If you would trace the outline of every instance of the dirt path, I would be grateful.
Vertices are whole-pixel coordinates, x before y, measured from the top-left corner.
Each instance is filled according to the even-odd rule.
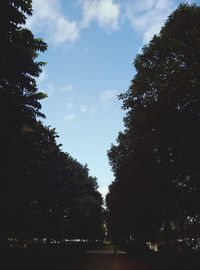
[[[151,267],[147,264],[143,262],[135,260],[127,256],[125,252],[117,248],[116,254],[115,254],[113,245],[108,242],[104,242],[98,249],[90,250],[86,251],[84,256],[75,262],[73,266],[71,266],[70,270],[124,270],[151,270]]]
[[[130,258],[126,253],[118,249],[115,255],[113,247],[110,243],[105,243],[97,248],[99,249],[90,250],[86,252],[82,253],[73,253],[70,255],[68,251],[62,250],[48,250],[44,251],[37,250],[28,252],[22,251],[18,253],[14,253],[12,257],[8,254],[5,258],[4,263],[8,267],[3,269],[8,269],[12,270],[16,269],[27,270],[40,270],[38,269],[47,270],[45,269],[52,270],[50,269],[57,270],[153,270],[147,263]],[[0,264],[4,265],[3,264],[2,260]]]
[[[123,255],[127,253],[123,251],[118,248],[114,249],[114,246],[109,242],[105,242],[97,249],[91,250],[87,250],[86,253],[89,254],[97,254],[101,255],[99,254],[106,255],[112,255],[116,254],[119,255]]]
[[[148,265],[146,263],[135,260],[132,259],[123,254],[117,255],[111,254],[113,255],[106,253],[108,254],[87,254],[79,260],[72,265],[71,264],[70,270],[152,270],[152,268]]]

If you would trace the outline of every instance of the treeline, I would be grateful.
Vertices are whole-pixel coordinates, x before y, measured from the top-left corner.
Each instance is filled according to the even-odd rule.
[[[108,212],[107,219],[109,234],[113,241],[132,242],[137,244],[143,244],[149,241],[163,243],[167,248],[185,243],[196,250],[200,248],[199,236],[200,228],[200,101],[200,7],[196,5],[181,4],[169,17],[158,35],[154,36],[150,43],[142,49],[142,53],[138,54],[134,62],[136,73],[127,92],[118,96],[123,102],[123,107],[126,112],[124,120],[125,130],[119,134],[116,145],[112,145],[108,153],[111,166],[114,173],[115,179],[109,188],[109,192],[106,199]]]
[[[97,179],[90,176],[87,166],[81,164],[66,153],[62,152],[61,147],[56,141],[57,134],[54,129],[47,127],[38,119],[45,117],[41,110],[40,100],[47,96],[39,92],[35,80],[41,73],[44,62],[37,61],[38,53],[43,52],[47,49],[47,44],[40,39],[36,39],[30,31],[24,27],[27,16],[32,15],[32,1],[26,0],[2,0],[0,4],[0,109],[0,177],[1,182],[0,197],[0,240],[1,244],[6,242],[8,238],[28,239],[37,238],[48,238],[87,239],[92,240],[104,238],[103,221],[102,195],[97,191]]]

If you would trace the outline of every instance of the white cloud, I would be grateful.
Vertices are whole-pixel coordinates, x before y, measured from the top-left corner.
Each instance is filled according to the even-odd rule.
[[[74,103],[72,102],[68,102],[66,105],[66,109],[69,110],[70,110],[74,108]]]
[[[123,0],[75,0],[76,7],[80,9],[82,16],[79,20],[71,20],[64,12],[61,5],[62,0],[33,0],[33,16],[28,18],[27,23],[27,27],[31,28],[31,30],[36,30],[43,34],[47,33],[47,40],[53,42],[56,46],[65,42],[69,42],[73,43],[79,39],[81,30],[90,26],[93,21],[108,32],[117,30],[120,26],[120,22],[125,18],[129,20],[134,30],[141,35],[143,40],[142,43],[147,43],[153,36],[159,32],[168,15],[178,6],[176,5],[182,1],[180,0]],[[197,2],[197,1],[187,0],[186,3]],[[66,1],[63,1],[63,5],[65,5]]]
[[[153,36],[154,34],[158,34],[162,26],[169,15],[176,7],[176,1],[172,0],[135,0],[133,1],[127,1],[126,10],[127,17],[135,31],[142,35],[143,40],[143,44],[148,43]]]
[[[100,96],[100,100],[103,105],[104,108],[108,107],[109,105],[113,103],[113,101],[117,99],[117,95],[119,94],[119,90],[115,89],[111,89],[113,90],[106,90],[101,92]]]
[[[101,194],[102,194],[103,198],[105,198],[109,190],[108,191],[108,186],[100,186],[98,189]]]
[[[74,90],[73,86],[70,84],[65,86],[60,87],[60,92],[64,93],[71,92]]]
[[[79,2],[81,3],[83,17],[79,27],[83,28],[88,27],[92,21],[97,21],[98,25],[102,27],[108,31],[112,30],[116,30],[119,28],[120,10],[120,6],[113,0],[83,0]]]
[[[73,121],[75,119],[75,115],[71,114],[69,114],[64,117],[64,121],[65,123],[69,123]]]
[[[90,113],[88,114],[92,115],[96,114],[96,107],[94,106],[88,106],[88,107],[84,105],[81,105],[80,108],[80,112],[83,113]]]
[[[119,4],[117,4],[115,0],[78,0],[78,6],[81,10],[82,14],[82,18],[78,21],[72,20],[68,18],[66,14],[63,13],[61,5],[61,0],[33,0],[33,16],[28,18],[26,26],[32,30],[48,34],[47,35],[47,39],[56,45],[58,45],[64,42],[69,42],[73,43],[79,38],[81,30],[90,26],[91,22],[96,21],[99,26],[104,28],[107,31],[116,30],[119,28],[120,8]]]
[[[60,0],[33,0],[33,10],[34,12],[32,17],[27,20],[27,27],[33,29],[40,31],[45,31],[47,34],[50,41],[57,45],[65,41],[69,42],[73,42],[79,38],[79,29],[77,21],[72,21],[62,14],[60,3]]]
[[[81,105],[80,108],[80,112],[84,113],[87,112],[87,109],[85,105]]]
[[[93,106],[89,108],[89,114],[91,115],[95,115],[96,113],[96,107]]]
[[[53,85],[52,84],[48,84],[43,90],[42,88],[42,92],[46,93],[48,96],[48,97],[52,97],[55,91],[55,89]]]

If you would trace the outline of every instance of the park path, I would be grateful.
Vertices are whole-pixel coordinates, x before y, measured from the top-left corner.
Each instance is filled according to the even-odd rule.
[[[14,254],[13,259],[11,259],[6,256],[5,259],[5,264],[7,268],[3,267],[2,269],[9,270],[19,269],[24,270],[24,269],[33,270],[47,270],[88,270],[155,270],[155,268],[150,267],[149,263],[142,260],[133,259],[124,252],[120,250],[117,250],[117,254],[114,254],[114,250],[112,245],[108,243],[104,243],[104,244],[97,248],[99,249],[89,250],[84,253],[73,253],[70,255],[67,251],[63,250],[49,250],[45,253],[38,250],[34,252],[27,253],[24,251],[18,253],[20,254]],[[3,265],[2,260],[0,264]]]
[[[113,255],[115,254],[113,245],[109,242],[104,242],[100,248],[92,250],[88,250],[84,253],[91,254],[97,254],[101,255],[100,254],[104,255],[108,254],[106,255]],[[117,249],[116,252],[117,255],[123,255],[127,253],[119,249]]]
[[[114,250],[112,245],[111,244],[107,242],[102,245],[99,249],[91,250],[86,251],[84,256],[80,258],[76,262],[75,260],[73,264],[70,268],[70,270],[152,270],[152,269],[148,264],[138,260],[133,259],[127,256],[126,252],[125,252],[121,250],[117,250],[117,254],[114,254]]]
[[[80,260],[75,262],[74,263],[70,268],[70,270],[153,270],[148,264],[140,261],[135,260],[125,255],[103,254],[88,254]]]

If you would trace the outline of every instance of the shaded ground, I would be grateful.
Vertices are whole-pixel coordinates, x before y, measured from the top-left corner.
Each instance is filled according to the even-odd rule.
[[[147,263],[142,262],[137,260],[133,260],[125,255],[91,254],[81,254],[74,256],[76,255],[70,256],[69,255],[63,256],[39,256],[18,258],[14,260],[9,259],[4,263],[4,267],[1,267],[1,269],[28,269],[26,270],[33,269],[46,269],[65,270],[63,269],[70,270],[152,270],[153,268]]]
[[[114,247],[110,242],[104,242],[104,243],[100,245],[96,248],[91,250],[91,249],[86,251],[85,253],[90,254],[97,254],[101,255],[106,254],[104,255],[108,254],[111,255],[115,254],[115,253],[119,255],[125,254],[127,253],[122,250],[117,246]]]
[[[80,266],[80,262],[75,263],[72,268],[69,269],[72,270],[77,270],[81,269],[88,270],[139,270],[147,270],[154,269],[147,263],[145,263],[140,261],[134,260],[130,258],[125,255],[108,255],[100,254],[96,255],[92,254],[94,255],[88,255],[82,258]]]
[[[0,266],[2,270],[10,269],[13,270],[17,269],[36,270],[40,269],[45,270],[45,269],[64,270],[187,270],[200,269],[199,256],[189,256],[191,257],[183,256],[157,256],[159,255],[145,257],[135,258],[126,254],[111,254],[111,250],[113,253],[113,246],[105,245],[98,248],[98,253],[93,252],[89,254],[80,251],[75,253],[68,250],[52,248],[48,249],[22,250],[10,250],[5,252],[1,252]]]

